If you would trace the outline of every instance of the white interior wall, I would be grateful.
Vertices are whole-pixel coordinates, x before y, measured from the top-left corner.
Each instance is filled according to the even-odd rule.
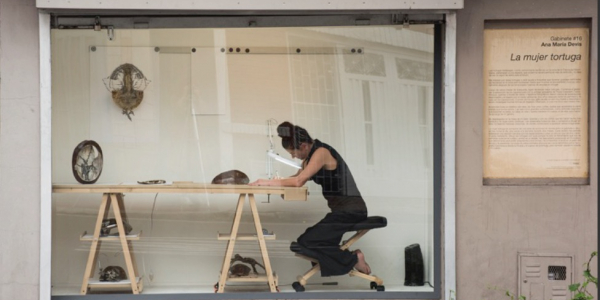
[[[226,55],[214,60],[228,71],[227,81],[212,87],[196,79],[206,74],[198,71],[191,54],[177,51],[176,47],[218,49],[219,43],[257,47],[288,47],[287,31],[279,29],[265,30],[259,37],[241,29],[227,31],[223,38],[216,38],[211,30],[118,30],[114,41],[109,41],[105,32],[81,31],[53,31],[52,43],[53,63],[53,182],[58,183],[76,183],[70,170],[71,151],[81,140],[92,139],[100,142],[106,162],[99,183],[134,182],[138,180],[157,179],[208,182],[218,173],[233,168],[246,172],[252,180],[266,176],[265,152],[268,148],[266,120],[272,118],[295,122],[298,112],[292,105],[299,95],[291,89],[288,55]],[[380,105],[388,105],[375,112],[380,138],[375,140],[381,169],[364,165],[364,142],[353,142],[357,132],[345,127],[341,139],[336,137],[368,204],[370,215],[385,215],[388,219],[388,227],[371,232],[357,244],[368,256],[368,260],[379,276],[385,277],[387,285],[401,286],[404,279],[404,247],[414,243],[422,244],[428,262],[433,252],[430,237],[431,207],[431,174],[415,174],[424,160],[417,121],[414,87],[392,81],[380,89],[387,97],[377,96]],[[225,245],[215,240],[217,231],[225,232],[229,230],[235,196],[195,195],[144,195],[126,194],[126,207],[133,227],[145,233],[141,241],[134,243],[142,275],[153,278],[148,286],[214,284]],[[77,240],[83,230],[91,231],[101,195],[55,195],[53,199],[53,286],[73,286],[78,291],[87,255],[86,244]],[[306,203],[289,203],[276,199],[259,204],[263,226],[277,233],[278,239],[269,246],[275,270],[285,265],[285,272],[279,271],[280,282],[289,283],[307,268],[304,262],[293,257],[287,247],[305,228],[319,220],[328,209],[315,186],[311,185],[310,201]],[[133,53],[140,50],[158,61],[147,79],[153,80],[145,91],[145,98],[130,122],[114,105],[96,74],[92,74],[94,63],[90,46],[109,47],[116,52],[115,61],[129,59]],[[338,114],[331,114],[304,125],[315,138],[321,138],[324,125],[360,123],[362,110],[358,92],[344,89],[348,75],[335,75],[338,84],[335,103],[343,103]],[[107,248],[100,261],[105,264],[119,264],[119,250]],[[206,99],[198,99],[208,88],[207,94],[218,99],[214,110],[205,111]],[[322,34],[301,31],[301,35],[322,39]],[[389,49],[389,45],[368,42],[367,46]],[[350,44],[354,39],[336,36],[340,43]],[[314,115],[322,112],[318,105],[308,105]],[[281,175],[291,174],[293,170],[278,166]],[[340,277],[339,282],[351,285],[357,281]],[[249,248],[240,249],[256,257],[258,252]],[[276,136],[276,151],[285,155]],[[318,79],[312,89],[319,93]],[[302,80],[311,80],[310,70]],[[338,65],[334,71],[342,74],[342,67]],[[152,52],[154,47],[162,48],[158,54]],[[308,83],[304,92],[313,93]],[[107,77],[113,67],[106,66]],[[314,59],[315,69],[321,64]],[[167,240],[170,247],[162,248]]]

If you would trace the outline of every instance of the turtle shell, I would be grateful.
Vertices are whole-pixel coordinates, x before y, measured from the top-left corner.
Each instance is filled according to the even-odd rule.
[[[238,170],[228,170],[230,171],[223,172],[214,177],[211,183],[214,184],[235,184],[237,185],[248,184],[250,181],[247,175],[244,173]]]

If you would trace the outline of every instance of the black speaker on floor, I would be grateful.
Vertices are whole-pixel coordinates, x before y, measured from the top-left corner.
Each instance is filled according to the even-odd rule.
[[[424,266],[422,253],[419,244],[413,244],[406,247],[405,250],[405,279],[404,286],[424,286]]]

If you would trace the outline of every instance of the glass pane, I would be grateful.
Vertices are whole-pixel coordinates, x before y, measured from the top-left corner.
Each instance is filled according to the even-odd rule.
[[[272,283],[280,293],[296,293],[298,277],[312,266],[289,249],[293,241],[333,210],[346,218],[355,209],[343,201],[357,200],[356,194],[326,181],[350,178],[337,173],[345,162],[368,209],[368,215],[387,217],[387,226],[373,229],[349,247],[350,251],[362,250],[368,269],[355,253],[340,253],[334,250],[353,235],[351,224],[340,227],[351,232],[326,239],[333,255],[316,247],[323,273],[336,275],[324,278],[318,271],[301,286],[309,292],[371,292],[371,280],[391,292],[432,292],[434,253],[433,234],[433,25],[411,25],[410,29],[394,26],[298,28],[116,30],[113,42],[91,30],[52,30],[52,139],[53,213],[52,277],[53,295],[74,295],[82,293],[198,294],[219,292],[236,293],[273,291]],[[262,179],[294,176],[299,170],[267,154],[271,152],[299,164],[321,143],[325,143],[322,162],[311,161],[327,180],[313,179],[307,166],[297,178],[307,178],[308,201],[289,201],[264,187],[253,190],[257,210],[253,214],[246,183]],[[72,171],[73,155],[79,142],[93,139],[102,149],[102,171],[95,184],[79,184]],[[287,152],[276,128],[285,120],[305,129],[313,140],[300,140],[299,149]],[[226,190],[211,185],[218,174],[236,169],[249,178],[221,176],[239,183]],[[365,278],[344,275],[354,268],[377,275]],[[116,211],[125,212],[122,244]],[[350,258],[345,262],[328,266],[329,257]],[[357,223],[365,216],[357,216],[333,223]],[[78,161],[79,168],[98,168],[97,164]],[[130,283],[133,276],[144,282],[142,287]],[[239,234],[234,243],[230,236],[237,230]],[[269,277],[265,270],[270,268],[276,275]],[[237,220],[235,207],[243,209]],[[292,178],[280,184],[292,185]],[[303,188],[289,188],[302,194]],[[223,266],[227,276],[221,277]]]

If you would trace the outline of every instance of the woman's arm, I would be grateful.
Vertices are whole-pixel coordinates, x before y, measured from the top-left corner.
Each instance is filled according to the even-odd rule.
[[[333,169],[337,166],[337,162],[326,148],[318,148],[313,154],[308,164],[293,177],[278,179],[260,179],[249,184],[255,186],[278,186],[301,187],[315,174],[322,168]]]

